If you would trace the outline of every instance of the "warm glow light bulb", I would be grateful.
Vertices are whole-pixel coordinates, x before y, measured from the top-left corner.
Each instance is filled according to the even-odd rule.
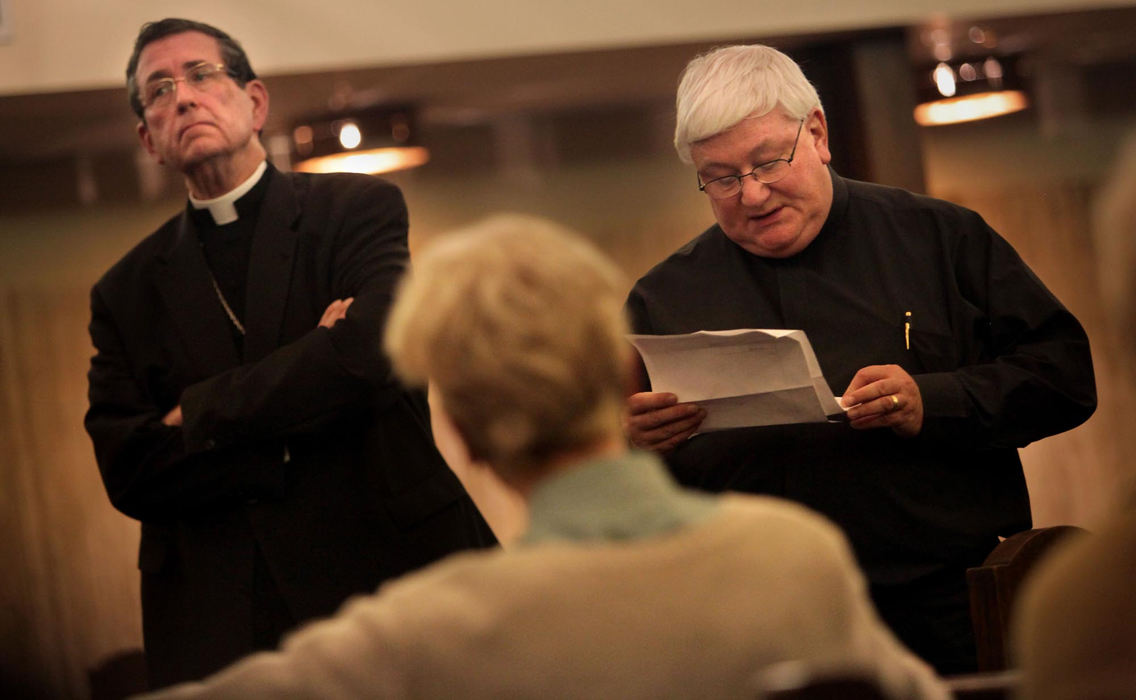
[[[942,125],[983,119],[1007,114],[1025,109],[1028,105],[1028,100],[1022,91],[1008,91],[988,92],[967,96],[944,99],[918,105],[914,111],[914,117],[917,123],[924,126]]]
[[[349,172],[377,174],[416,167],[429,161],[429,152],[424,147],[397,147],[366,150],[340,154],[305,160],[295,165],[295,170],[305,172]]]
[[[939,63],[934,70],[932,76],[939,93],[945,97],[950,97],[955,95],[956,91],[956,82],[954,72],[948,64],[944,63]]]
[[[346,122],[341,128],[339,132],[339,140],[341,145],[346,149],[353,149],[358,147],[362,141],[362,135],[358,126],[352,122]]]

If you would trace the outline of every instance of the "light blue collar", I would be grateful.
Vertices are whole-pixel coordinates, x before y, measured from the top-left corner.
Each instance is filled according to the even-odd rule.
[[[695,523],[713,513],[717,506],[717,499],[708,495],[682,489],[675,483],[658,458],[649,453],[634,452],[613,458],[591,460],[545,479],[536,487],[530,500],[530,526],[519,542],[523,544],[581,540],[629,540],[660,534]]]

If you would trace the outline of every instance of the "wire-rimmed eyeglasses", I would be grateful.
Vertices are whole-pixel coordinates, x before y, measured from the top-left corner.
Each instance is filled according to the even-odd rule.
[[[220,84],[222,78],[230,74],[225,65],[206,62],[200,62],[188,68],[182,78],[165,77],[148,82],[143,89],[142,104],[147,109],[163,109],[171,104],[177,91],[177,83],[184,82],[199,91],[210,91]]]
[[[756,166],[748,173],[718,177],[703,183],[698,176],[698,188],[709,196],[716,199],[725,199],[735,196],[741,191],[744,178],[752,176],[757,181],[764,184],[772,184],[782,179],[789,173],[798,143],[804,120],[799,123],[792,150],[788,157],[771,160]]]

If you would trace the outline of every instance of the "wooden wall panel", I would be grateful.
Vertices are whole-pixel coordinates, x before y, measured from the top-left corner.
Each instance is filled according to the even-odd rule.
[[[112,509],[105,495],[81,420],[86,407],[85,370],[91,351],[86,333],[87,290],[4,290],[0,296],[0,529],[0,571],[4,571],[0,593],[0,658],[4,658],[3,683],[11,693],[58,697],[86,697],[86,670],[119,649],[142,646],[137,571],[134,562],[139,526]]]

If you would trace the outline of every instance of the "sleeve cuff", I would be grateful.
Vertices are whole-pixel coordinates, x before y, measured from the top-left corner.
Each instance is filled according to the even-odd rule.
[[[973,437],[973,423],[966,395],[960,383],[953,373],[940,372],[912,376],[920,392],[923,408],[923,424],[919,437],[924,440],[939,442],[954,441]]]

